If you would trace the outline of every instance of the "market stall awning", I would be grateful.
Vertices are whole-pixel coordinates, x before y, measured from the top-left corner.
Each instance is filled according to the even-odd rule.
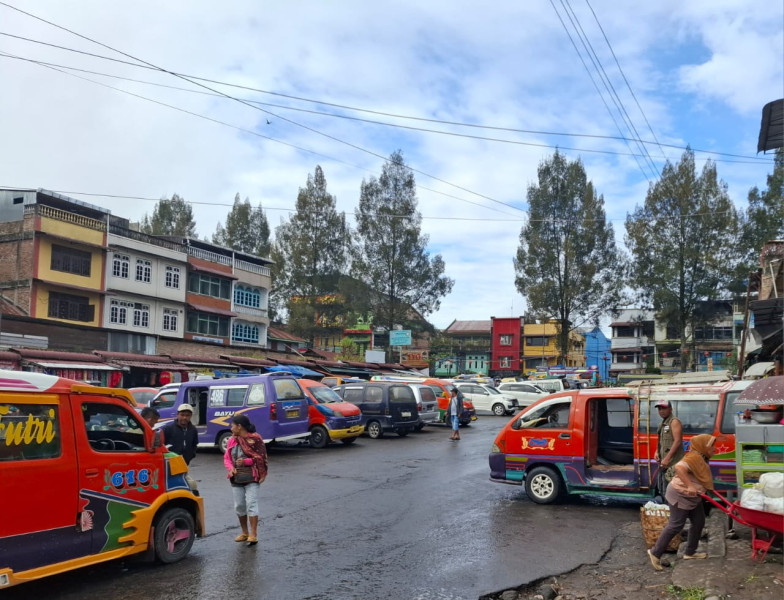
[[[784,405],[784,376],[773,376],[755,380],[747,388],[741,392],[735,400],[736,404],[773,405]]]
[[[112,371],[119,370],[119,367],[114,366],[101,363],[75,363],[64,361],[45,361],[25,359],[25,362],[36,365],[43,368],[52,369],[90,370],[103,371]]]

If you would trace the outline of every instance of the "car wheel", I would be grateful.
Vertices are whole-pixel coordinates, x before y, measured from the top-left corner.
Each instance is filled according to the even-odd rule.
[[[525,484],[526,492],[529,498],[536,503],[541,504],[550,504],[556,502],[560,497],[562,490],[562,482],[560,476],[551,469],[547,467],[536,467],[527,474]]]
[[[349,438],[342,438],[340,441],[345,445],[350,445],[357,441],[357,437],[351,437]]]
[[[154,550],[157,560],[165,564],[177,562],[188,554],[193,544],[195,537],[195,528],[193,516],[185,508],[170,508],[162,513],[156,520],[154,536]]]
[[[318,449],[322,449],[326,447],[329,441],[329,436],[327,431],[324,427],[320,425],[316,425],[311,429],[310,442],[310,447]]]
[[[499,403],[497,403],[492,406],[492,412],[497,416],[502,416],[506,414],[506,410],[504,406]]]
[[[228,446],[228,442],[231,436],[231,432],[222,432],[218,438],[217,445],[220,450],[224,455],[227,450]]]
[[[416,427],[416,431],[420,432],[421,431],[424,429],[425,425],[424,423],[419,423]]]
[[[378,421],[371,421],[367,423],[366,428],[368,435],[371,439],[377,439],[383,437],[383,429]]]
[[[408,435],[410,432],[410,430],[406,429],[399,429],[395,431],[400,437],[404,437]]]

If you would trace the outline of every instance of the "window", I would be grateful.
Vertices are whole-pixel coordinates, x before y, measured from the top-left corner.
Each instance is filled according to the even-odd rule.
[[[171,389],[160,393],[157,398],[153,400],[152,405],[155,409],[168,408],[173,407],[175,403],[178,391],[178,389]]]
[[[500,335],[500,339],[499,341],[500,345],[505,346],[513,345],[512,344],[512,335]]]
[[[188,312],[187,329],[189,333],[194,333],[224,337],[228,337],[229,331],[229,318],[227,317],[200,312]]]
[[[130,261],[128,255],[123,255],[115,254],[113,257],[112,276],[127,279],[129,278],[129,269]]]
[[[147,283],[151,283],[151,261],[144,259],[136,259],[136,281]]]
[[[608,427],[631,428],[633,425],[634,414],[630,398],[607,398],[606,404]]]
[[[278,399],[284,399],[303,398],[304,394],[294,379],[273,379],[273,385]]]
[[[369,386],[366,388],[365,399],[365,403],[381,403],[383,399],[383,389],[379,387],[373,386]]]
[[[548,345],[548,336],[527,336],[526,339],[526,345],[531,346],[543,347]]]
[[[94,314],[95,306],[89,304],[89,298],[67,294],[57,293],[49,293],[48,317],[53,318],[85,322],[90,322],[94,320]]]
[[[51,269],[53,270],[89,277],[91,272],[91,254],[88,252],[58,245],[52,245],[51,252]]]
[[[114,324],[120,324],[124,325],[127,324],[127,315],[128,309],[132,307],[134,303],[118,300],[111,300],[110,305],[110,322]]]
[[[671,400],[673,409],[673,415],[681,421],[684,434],[692,434],[713,433],[718,407],[718,400],[694,401],[678,400]],[[652,401],[650,407],[650,426],[652,433],[657,430],[662,421]],[[646,425],[642,417],[639,422],[639,430],[642,432],[646,431]],[[641,410],[646,407],[643,403]]]
[[[33,404],[15,405],[8,403],[0,403],[0,462],[52,458],[60,456],[61,452],[61,439],[59,427],[58,407],[54,405]],[[38,434],[33,436],[25,436],[25,425],[28,421],[34,423],[34,427]]]
[[[189,274],[188,285],[188,291],[198,294],[229,300],[230,296],[231,283],[230,280],[214,276],[210,276],[196,273]]]
[[[258,289],[236,285],[234,291],[234,301],[235,305],[246,306],[254,308],[259,308],[261,303],[261,294]]]
[[[249,393],[247,402],[249,406],[252,405],[257,405],[264,406],[266,403],[266,389],[264,384],[256,384],[252,385]]]
[[[232,327],[232,341],[252,343],[259,343],[259,329],[256,325],[240,323],[234,323]]]
[[[343,399],[348,402],[356,404],[362,404],[363,400],[363,388],[345,388],[343,394]]]
[[[511,357],[505,356],[507,357],[499,357],[499,368],[511,368]]]
[[[162,329],[165,331],[177,331],[178,327],[178,311],[174,309],[164,308],[163,311],[163,320]]]
[[[240,407],[244,405],[244,402],[247,391],[247,386],[240,386],[242,387],[231,388],[227,389],[226,406],[233,407]]]
[[[570,402],[558,402],[540,407],[532,412],[529,412],[520,417],[518,428],[534,428],[565,429],[569,427]]]
[[[119,406],[99,403],[84,403],[82,407],[82,413],[90,446],[97,452],[145,452],[144,429],[137,417]]]
[[[180,267],[166,266],[165,271],[165,287],[177,289],[181,288],[180,287]]]
[[[395,403],[404,403],[417,402],[412,389],[407,386],[393,386],[389,388],[389,400],[390,404]]]
[[[133,326],[136,327],[149,328],[149,305],[139,303],[135,303],[133,313]]]

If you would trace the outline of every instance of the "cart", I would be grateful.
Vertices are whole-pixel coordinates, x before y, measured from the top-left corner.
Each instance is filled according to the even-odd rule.
[[[713,492],[719,500],[718,502],[706,494],[701,494],[701,496],[737,522],[750,528],[752,532],[752,550],[751,559],[763,562],[769,549],[777,539],[781,540],[784,535],[784,515],[766,512],[742,507],[739,501],[731,503],[723,496],[714,490]]]

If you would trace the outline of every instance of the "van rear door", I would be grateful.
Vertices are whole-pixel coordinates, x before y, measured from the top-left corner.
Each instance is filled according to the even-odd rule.
[[[294,378],[281,378],[273,377],[271,380],[275,391],[278,433],[275,437],[283,437],[294,436],[308,432],[308,410],[307,399],[302,389]]]

